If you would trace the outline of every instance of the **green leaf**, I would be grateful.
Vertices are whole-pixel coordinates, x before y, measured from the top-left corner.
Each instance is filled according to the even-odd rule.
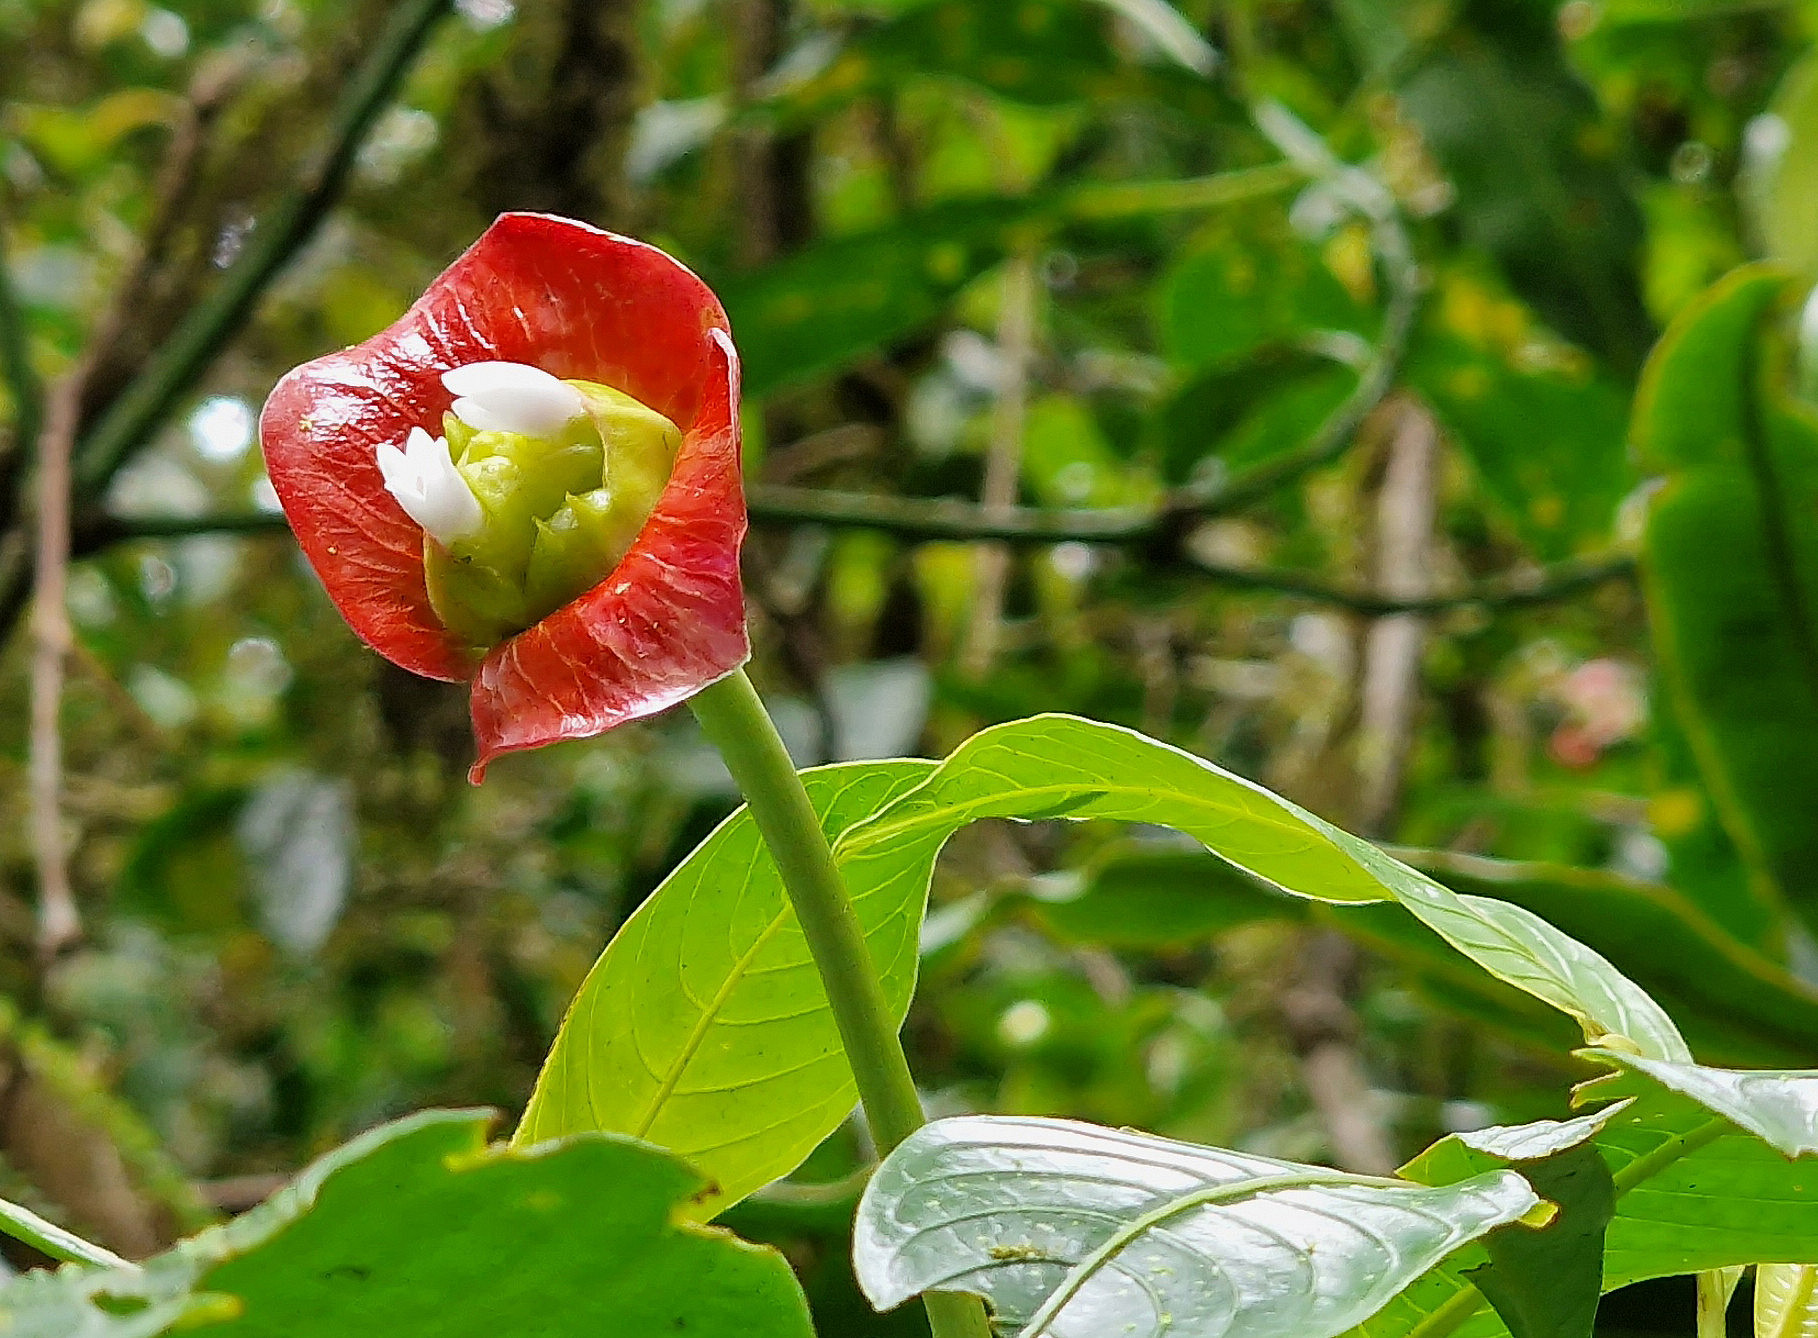
[[[1764,1263],[1757,1267],[1754,1292],[1754,1338],[1818,1338],[1818,1269],[1811,1266]]]
[[[917,941],[934,861],[951,834],[980,817],[1102,819],[1171,825],[1214,848],[1227,862],[1287,892],[1340,904],[1395,900],[1489,973],[1579,1019],[1591,1039],[1614,1036],[1650,1055],[1690,1059],[1667,1014],[1605,960],[1524,910],[1494,900],[1459,896],[1281,798],[1192,755],[1118,727],[1052,714],[981,731],[938,766],[915,760],[812,769],[803,776],[842,869],[896,1020],[905,1017],[915,987]],[[632,1133],[684,1155],[715,1183],[699,1206],[704,1217],[792,1170],[851,1111],[856,1095],[818,975],[757,830],[741,810],[689,857],[622,928],[584,983],[551,1052],[515,1140],[521,1143],[588,1129]]]
[[[130,1262],[99,1245],[92,1243],[19,1205],[0,1199],[0,1232],[31,1247],[56,1260],[109,1267],[132,1268]]]
[[[1527,861],[1505,861],[1438,851],[1396,849],[1396,856],[1461,892],[1492,896],[1525,908],[1605,956],[1668,1008],[1698,1053],[1743,1064],[1794,1065],[1818,1061],[1818,991],[1728,932],[1676,888],[1602,871]]]
[[[718,286],[743,350],[745,392],[755,397],[843,366],[890,341],[908,335],[934,320],[954,293],[1003,257],[1003,229],[1034,211],[1032,203],[1009,200],[981,200],[941,205],[874,231],[817,242],[764,269],[722,281]]]
[[[1118,64],[1106,38],[1106,16],[1066,0],[1009,0],[981,5],[970,0],[947,0],[923,6],[874,30],[860,41],[844,71],[836,64],[824,80],[835,93],[855,82],[852,70],[863,70],[868,84],[938,73],[965,79],[1004,97],[1032,104],[1069,102],[1107,93]]]
[[[1685,1061],[1691,1055],[1664,1010],[1600,956],[1530,913],[1496,900],[1458,895],[1267,790],[1189,754],[1120,727],[1058,715],[1044,715],[983,730],[960,746],[924,783],[843,837],[839,852],[854,894],[883,894],[892,904],[915,905],[937,850],[955,830],[981,817],[1107,819],[1172,826],[1202,842],[1230,863],[1287,892],[1331,902],[1395,900],[1485,970],[1577,1018],[1589,1036],[1620,1035],[1646,1053]]]
[[[1406,374],[1438,413],[1464,449],[1490,497],[1521,538],[1545,557],[1564,557],[1591,542],[1606,543],[1618,503],[1634,484],[1625,457],[1627,393],[1600,375],[1589,356],[1543,329],[1525,306],[1470,275],[1446,275]]]
[[[718,1230],[677,1222],[679,1210],[704,1188],[697,1173],[658,1150],[631,1140],[593,1136],[524,1151],[485,1147],[486,1112],[432,1111],[375,1130],[312,1164],[292,1185],[243,1217],[189,1239],[137,1270],[68,1268],[25,1276],[0,1291],[0,1327],[12,1338],[148,1338],[181,1327],[237,1338],[337,1338],[367,1332],[482,1338],[534,1328],[547,1338],[617,1332],[812,1338],[806,1303],[783,1257]]]
[[[624,925],[586,978],[553,1045],[514,1141],[520,1145],[595,1128],[647,1138],[684,1156],[713,1182],[688,1212],[703,1218],[795,1168],[852,1110],[857,1094],[820,981],[774,866],[747,811],[741,808],[680,864]],[[806,772],[803,781],[830,837],[836,837],[926,776],[932,763],[904,760],[831,766]],[[855,891],[855,905],[896,1016],[905,1015],[914,986],[925,871],[919,889],[905,901]]]
[[[1557,1207],[1556,1217],[1539,1230],[1499,1229],[1484,1239],[1487,1262],[1456,1271],[1489,1298],[1515,1338],[1591,1338],[1601,1289],[1604,1235],[1615,1209],[1615,1189],[1609,1168],[1590,1140],[1619,1108],[1614,1107],[1571,1121],[1541,1121],[1521,1126],[1492,1128],[1449,1136],[1415,1160],[1402,1173],[1424,1184],[1449,1184],[1514,1164],[1539,1194]]]
[[[1443,40],[1425,43],[1429,56],[1401,87],[1402,104],[1424,135],[1459,196],[1450,215],[1466,248],[1488,253],[1549,324],[1616,367],[1629,369],[1641,362],[1649,326],[1635,276],[1634,255],[1642,240],[1642,219],[1599,126],[1596,100],[1561,54],[1550,11],[1540,7],[1502,6],[1493,30],[1459,24]]]
[[[886,1309],[928,1289],[974,1291],[987,1297],[998,1320],[1022,1326],[1023,1338],[1216,1332],[1232,1338],[1331,1338],[1363,1320],[1459,1246],[1526,1214],[1540,1202],[1522,1176],[1499,1170],[1447,1188],[1426,1188],[1062,1120],[966,1117],[938,1121],[917,1132],[884,1161],[862,1197],[853,1240],[859,1284],[877,1307]]]
[[[1720,1269],[1765,1260],[1818,1264],[1818,1159],[1791,1159],[1698,1102],[1635,1072],[1596,1083],[1585,1095],[1633,1095],[1636,1099],[1599,1134],[1596,1142],[1611,1166],[1619,1191],[1618,1208],[1606,1238],[1605,1291],[1645,1279]]]
[[[1649,508],[1643,555],[1644,586],[1661,670],[1693,754],[1731,838],[1748,863],[1765,899],[1788,903],[1818,925],[1818,830],[1809,819],[1818,797],[1818,756],[1804,742],[1818,726],[1818,478],[1818,419],[1770,388],[1761,373],[1761,325],[1787,284],[1780,271],[1751,266],[1720,282],[1676,321],[1651,360],[1636,406],[1633,437],[1645,460],[1670,472]]]
[[[1304,339],[1318,330],[1361,331],[1369,326],[1367,310],[1354,299],[1318,253],[1295,235],[1276,210],[1249,209],[1226,214],[1207,226],[1165,276],[1157,291],[1157,323],[1161,341],[1171,362],[1190,370],[1227,366],[1266,347]]]
[[[1757,336],[1763,319],[1786,294],[1790,275],[1775,266],[1749,265],[1736,270],[1717,283],[1676,318],[1648,359],[1637,394],[1631,426],[1632,442],[1643,464],[1662,471],[1709,464],[1745,465],[1748,458],[1748,424],[1756,409],[1758,386],[1753,374]]]

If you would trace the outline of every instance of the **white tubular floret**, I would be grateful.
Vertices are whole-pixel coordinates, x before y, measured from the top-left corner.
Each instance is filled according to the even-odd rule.
[[[457,397],[451,409],[460,420],[476,430],[512,432],[532,437],[551,437],[585,412],[585,403],[577,390],[547,372],[527,364],[499,361],[472,363],[442,374],[443,385]]]
[[[412,428],[403,450],[387,442],[377,446],[377,458],[385,486],[407,514],[444,547],[479,533],[485,517],[467,482],[454,465],[445,437],[432,437],[421,427]]]

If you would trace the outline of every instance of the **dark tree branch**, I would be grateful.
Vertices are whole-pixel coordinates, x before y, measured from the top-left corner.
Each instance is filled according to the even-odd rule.
[[[450,0],[412,0],[399,6],[365,63],[353,74],[333,114],[327,147],[313,167],[303,173],[300,183],[260,219],[241,258],[173,333],[160,354],[132,382],[80,442],[77,455],[77,483],[89,496],[98,494],[127,459],[151,436],[246,320],[266,288],[311,235],[339,197],[357,153],[378,115],[385,109],[439,20],[450,10]]]
[[[1631,579],[1637,570],[1634,558],[1626,554],[1607,554],[1567,561],[1529,572],[1492,577],[1453,592],[1422,596],[1400,597],[1336,586],[1288,571],[1200,563],[1200,568],[1221,584],[1305,598],[1371,617],[1395,615],[1441,613],[1464,608],[1507,609],[1555,603],[1604,584]]]
[[[436,25],[452,9],[452,0],[409,0],[399,6],[363,64],[352,73],[338,100],[322,155],[300,175],[299,183],[259,220],[248,246],[222,280],[180,323],[155,358],[138,373],[74,447],[73,486],[79,497],[99,499],[121,466],[148,441],[245,322],[268,286],[311,236],[338,199],[361,144],[420,53]],[[28,560],[0,569],[0,637],[15,625],[33,580]],[[79,516],[73,541],[76,555],[92,551],[95,522]]]
[[[1015,543],[1090,542],[1132,545],[1150,537],[1149,529],[1124,525],[1120,512],[1023,511],[1042,522],[1018,529],[1007,528],[974,503],[880,498],[865,494],[820,493],[815,490],[758,486],[752,490],[750,510],[756,524],[816,523],[842,527],[880,528],[910,539],[998,539]],[[1557,603],[1592,588],[1634,577],[1635,559],[1619,552],[1569,560],[1551,566],[1489,578],[1457,590],[1415,597],[1399,597],[1324,582],[1310,575],[1279,569],[1230,565],[1194,558],[1185,559],[1216,583],[1240,589],[1294,596],[1374,617],[1402,613],[1439,613],[1466,608],[1505,609]],[[282,515],[257,513],[140,519],[107,518],[83,528],[78,549],[86,555],[116,543],[207,535],[280,536],[290,532]],[[837,506],[797,507],[792,500],[796,496],[847,498],[869,504],[853,518],[844,517]],[[869,505],[882,501],[917,511],[908,524],[894,524]],[[938,524],[923,513],[939,508]],[[779,504],[776,493],[790,496]]]

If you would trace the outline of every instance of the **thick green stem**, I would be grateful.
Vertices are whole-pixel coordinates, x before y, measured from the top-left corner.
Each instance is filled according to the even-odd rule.
[[[691,708],[745,796],[750,812],[774,859],[820,975],[879,1152],[887,1153],[924,1123],[920,1102],[891,1011],[829,844],[791,759],[747,675],[741,670],[697,693]],[[931,1294],[925,1298],[934,1338],[990,1338],[982,1304],[967,1296]]]

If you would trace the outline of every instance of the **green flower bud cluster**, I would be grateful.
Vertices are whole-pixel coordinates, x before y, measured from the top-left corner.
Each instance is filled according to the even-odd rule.
[[[455,466],[478,502],[485,521],[477,533],[446,546],[426,534],[424,544],[428,593],[433,610],[449,629],[477,648],[488,648],[529,627],[606,579],[629,549],[651,513],[670,476],[682,435],[672,421],[621,391],[591,382],[569,381],[585,403],[585,411],[550,438],[474,428],[451,413],[444,415],[443,430]]]

